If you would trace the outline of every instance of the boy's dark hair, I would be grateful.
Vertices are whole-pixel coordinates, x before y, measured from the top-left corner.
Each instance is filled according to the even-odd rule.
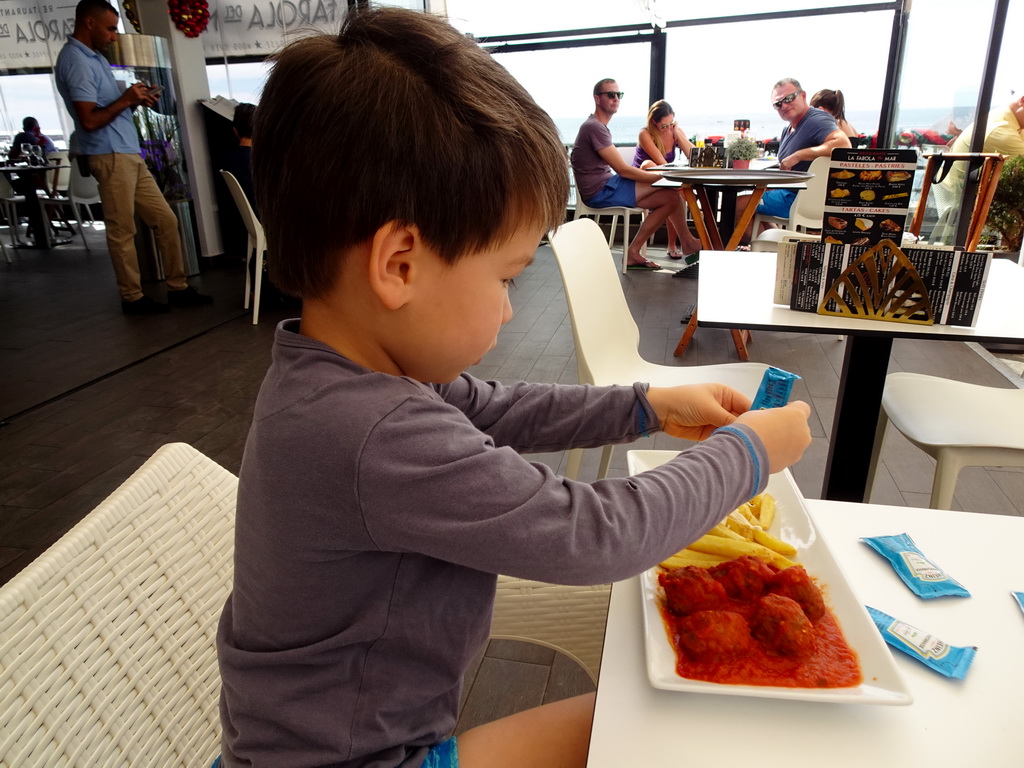
[[[366,241],[387,222],[416,225],[426,243],[450,264],[470,253],[488,250],[508,241],[523,224],[551,229],[564,221],[569,177],[567,154],[552,120],[505,69],[472,41],[438,17],[415,11],[383,7],[349,11],[338,36],[317,35],[293,42],[276,55],[255,116],[252,156],[256,197],[267,237],[271,278],[282,291],[305,298],[321,297],[333,285],[340,261],[352,246]]]
[[[118,9],[106,0],[80,0],[76,7],[75,20],[76,25],[79,24],[87,18],[109,11],[119,16]]]
[[[255,105],[248,103],[239,103],[235,109],[232,121],[233,127],[239,138],[251,138],[253,131],[253,116],[256,109]]]
[[[24,132],[28,132],[38,126],[38,121],[34,117],[28,116],[23,119],[22,126]]]

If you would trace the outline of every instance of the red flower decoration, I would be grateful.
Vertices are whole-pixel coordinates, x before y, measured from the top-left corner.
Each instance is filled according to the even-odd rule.
[[[209,8],[207,0],[168,0],[168,12],[176,27],[188,37],[192,38],[197,37],[206,30],[210,16]]]

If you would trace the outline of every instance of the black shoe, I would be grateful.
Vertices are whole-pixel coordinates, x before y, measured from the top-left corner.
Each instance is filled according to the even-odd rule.
[[[147,296],[141,298],[133,301],[128,301],[122,300],[122,312],[126,315],[151,315],[168,313],[171,309],[168,305],[157,301]]]
[[[210,305],[213,301],[213,297],[199,293],[195,288],[191,286],[182,290],[168,290],[167,294],[168,302],[171,306],[182,307]]]

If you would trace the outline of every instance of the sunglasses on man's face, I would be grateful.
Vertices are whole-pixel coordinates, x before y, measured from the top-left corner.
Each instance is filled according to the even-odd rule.
[[[597,94],[601,96],[606,96],[610,99],[622,99],[624,95],[624,92],[618,91],[608,91]]]
[[[782,106],[791,103],[797,98],[799,94],[804,93],[801,91],[797,91],[786,96],[772,103],[773,108],[777,110],[781,109]]]

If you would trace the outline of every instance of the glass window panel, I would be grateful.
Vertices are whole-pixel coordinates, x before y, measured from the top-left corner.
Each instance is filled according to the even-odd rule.
[[[0,138],[9,143],[15,134],[21,131],[23,117],[34,116],[39,122],[42,133],[52,139],[59,148],[66,148],[66,141],[51,76],[47,74],[25,74],[23,75],[12,75],[0,78],[0,109],[2,109],[2,132]],[[59,109],[63,112],[63,104]]]
[[[206,67],[211,97],[220,95],[242,102],[258,104],[259,96],[270,70],[270,62],[253,62],[251,63],[234,63],[211,65]]]
[[[639,130],[645,124],[649,86],[649,44],[621,44],[616,45],[502,54],[495,54],[495,59],[508,70],[552,117],[559,129],[564,143],[572,144],[583,121],[594,111],[593,90],[595,83],[607,77],[616,78],[619,87],[625,94],[618,112],[609,125],[615,144],[635,144]]]
[[[791,11],[813,9],[824,7],[842,7],[862,5],[865,0],[829,0],[825,3],[820,0],[776,0],[768,5],[761,0],[730,0],[726,12],[723,7],[705,3],[695,3],[691,0],[657,0],[657,13],[667,20],[681,20],[730,16],[759,13]]]
[[[897,115],[897,128],[903,132],[929,129],[948,134],[949,123],[961,130],[973,122],[982,79],[993,11],[993,0],[984,0],[972,6],[971,13],[964,13],[961,0],[916,0],[908,23],[905,58],[900,88],[900,106]],[[957,31],[955,39],[949,37],[950,25],[954,19]],[[1008,33],[1003,47],[1014,45]]]
[[[858,132],[870,135],[877,130],[885,78],[892,18],[891,12],[835,15],[669,29],[665,98],[673,105],[678,120],[688,135],[723,135],[732,129],[734,119],[750,119],[752,135],[759,140],[778,137],[784,125],[769,103],[773,84],[786,76],[798,79],[810,98],[816,91],[825,88],[842,90],[845,98],[847,119]],[[842,28],[844,40],[852,41],[841,56],[836,55],[837,44],[834,29]],[[724,45],[743,54],[732,59],[720,55]],[[850,51],[855,53],[855,67],[851,67]],[[780,40],[800,41],[796,44],[779,44]],[[697,69],[692,62],[709,62]]]
[[[915,0],[909,20],[906,35],[906,50],[900,84],[900,100],[896,115],[897,143],[913,147],[924,153],[942,151],[950,140],[973,123],[983,75],[994,6],[993,0],[982,0],[965,14],[960,0]],[[926,202],[921,235],[934,242],[950,242],[956,227],[956,210],[959,206],[959,195],[934,187]],[[922,156],[911,201],[911,213],[915,213],[920,201],[920,190],[923,183],[925,160]],[[956,38],[950,37],[950,23],[956,23]],[[1008,33],[1003,46],[1014,44]]]
[[[585,2],[553,2],[549,0],[520,0],[500,3],[493,0],[446,0],[447,15],[454,27],[478,37],[529,33],[621,25],[650,23],[651,16],[642,0],[589,0]]]

